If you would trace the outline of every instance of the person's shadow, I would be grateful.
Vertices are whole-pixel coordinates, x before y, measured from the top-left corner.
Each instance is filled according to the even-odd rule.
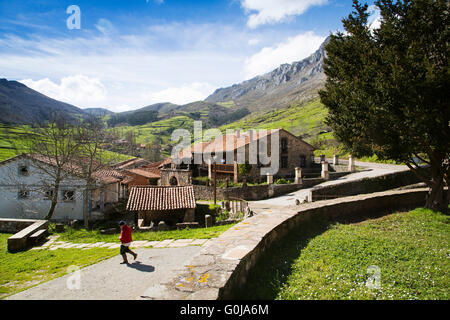
[[[149,265],[142,264],[142,263],[138,261],[134,261],[133,263],[129,264],[127,264],[127,267],[133,268],[140,271],[145,272],[154,272],[155,268],[153,266]]]

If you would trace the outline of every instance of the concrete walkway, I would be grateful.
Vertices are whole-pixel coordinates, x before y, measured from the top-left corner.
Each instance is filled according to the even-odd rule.
[[[200,245],[181,248],[143,249],[134,250],[139,255],[135,261],[129,256],[130,265],[120,264],[122,260],[120,255],[87,267],[73,273],[60,277],[6,298],[8,300],[92,300],[96,299],[107,300],[121,300],[138,299],[148,288],[156,286],[163,282],[169,281],[178,274],[180,269],[188,264],[189,260],[201,250]]]
[[[295,200],[297,199],[301,201],[306,198],[312,189],[319,188],[323,186],[340,184],[341,183],[367,178],[376,177],[396,172],[409,170],[407,166],[400,165],[384,164],[355,161],[355,165],[363,168],[362,171],[347,175],[337,179],[324,182],[311,188],[306,188],[284,195],[264,200],[254,201],[250,201],[249,205],[252,210],[256,212],[263,210],[267,212],[278,210],[283,210],[283,208],[288,208],[295,207]],[[346,164],[346,161],[341,161],[341,163]],[[328,158],[327,161],[332,162]]]
[[[86,250],[97,247],[115,249],[120,247],[120,243],[107,243],[103,242],[89,243],[73,243],[65,241],[58,241],[59,235],[50,236],[46,242],[41,245],[32,248],[31,250],[42,250],[49,249],[47,250],[69,249],[69,248]],[[197,246],[205,244],[209,239],[167,239],[160,241],[145,241],[141,240],[132,242],[131,248],[143,248],[147,247],[156,248],[174,248],[190,246]]]

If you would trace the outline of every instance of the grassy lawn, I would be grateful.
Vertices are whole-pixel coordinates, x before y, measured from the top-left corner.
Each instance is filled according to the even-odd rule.
[[[420,208],[410,212],[396,213],[384,217],[353,224],[335,224],[330,226],[324,221],[314,221],[278,243],[264,255],[260,264],[250,275],[247,286],[244,290],[241,298],[254,299],[274,299],[285,300],[308,299],[441,299],[448,300],[450,296],[450,225],[450,216]],[[368,266],[376,266],[380,272],[380,287],[369,289],[365,284],[374,273],[368,271]]]
[[[155,241],[160,241],[168,239],[208,239],[217,237],[222,233],[234,225],[229,223],[229,225],[215,226],[208,228],[189,229],[168,231],[148,232],[133,232],[132,237],[134,241],[140,240]],[[114,242],[119,242],[118,237],[119,239],[120,232],[110,235],[101,234],[99,230],[74,229],[66,227],[66,232],[60,233],[53,232],[51,233],[60,235],[59,241],[66,241],[76,243]]]
[[[51,251],[47,250],[29,250],[24,252],[14,253],[7,252],[7,239],[12,234],[0,234],[0,299],[19,292],[28,288],[58,277],[62,276],[67,273],[68,266],[73,266],[84,267],[95,263],[118,254],[117,249],[95,248],[86,250],[74,249],[64,249]]]

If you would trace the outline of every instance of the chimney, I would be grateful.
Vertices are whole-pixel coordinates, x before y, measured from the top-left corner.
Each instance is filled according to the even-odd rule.
[[[238,130],[240,129],[236,130],[236,136],[238,140],[240,137],[240,130]]]

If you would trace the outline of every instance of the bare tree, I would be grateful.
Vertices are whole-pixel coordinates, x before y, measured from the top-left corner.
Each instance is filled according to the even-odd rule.
[[[53,215],[59,199],[58,196],[62,182],[68,178],[73,172],[73,162],[78,152],[78,145],[76,141],[76,133],[73,121],[69,121],[62,113],[54,113],[48,122],[42,123],[37,123],[26,136],[24,143],[19,150],[25,150],[25,154],[32,159],[34,165],[38,170],[42,177],[38,185],[32,186],[33,190],[45,194],[46,197],[51,200],[51,205],[45,219],[50,220]]]
[[[107,131],[103,123],[94,117],[89,117],[83,121],[77,129],[77,138],[79,159],[78,163],[83,179],[86,180],[86,184],[84,200],[84,224],[87,229],[89,225],[89,200],[92,196],[92,191],[98,188],[97,182],[99,177],[102,175],[110,175],[115,173],[110,166],[120,160],[119,156],[107,151],[102,147],[108,143],[112,138],[111,133]]]

